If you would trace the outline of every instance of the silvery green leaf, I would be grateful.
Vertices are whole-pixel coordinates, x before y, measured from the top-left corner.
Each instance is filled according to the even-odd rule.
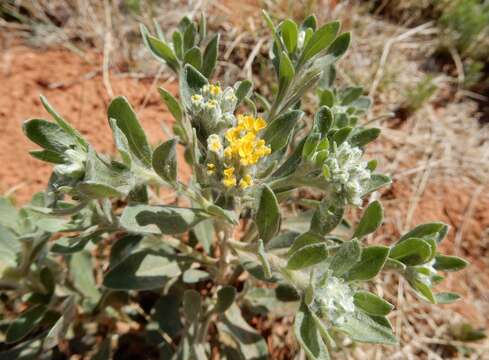
[[[103,284],[108,288],[122,290],[146,290],[160,288],[164,286],[169,279],[179,276],[182,272],[175,256],[147,249],[136,252],[128,256],[114,267],[107,272],[104,278]]]
[[[164,180],[170,183],[174,183],[177,178],[177,167],[176,146],[177,142],[176,139],[171,139],[166,142],[160,145],[154,150],[152,158],[152,164],[153,168],[158,175]]]
[[[76,146],[76,143],[72,136],[68,134],[57,124],[41,119],[30,119],[23,123],[23,130],[26,136],[33,142],[47,150],[61,154],[67,150]]]
[[[183,36],[181,32],[177,30],[173,32],[172,37],[173,43],[173,47],[175,54],[178,59],[183,60]]]
[[[149,34],[149,33],[145,26],[142,24],[140,30],[143,38],[143,42],[150,51],[154,57],[160,61],[167,63],[170,68],[177,73],[180,69],[180,65],[176,56],[173,50],[163,39],[159,39]]]
[[[203,62],[202,69],[202,74],[210,80],[215,70],[218,56],[219,42],[220,38],[220,34],[216,34],[210,41],[207,46],[204,52]]]
[[[63,118],[49,103],[46,97],[42,95],[40,97],[41,102],[48,113],[52,116],[55,121],[64,131],[75,139],[79,145],[81,145],[83,149],[88,150],[88,144],[79,132],[74,128],[65,120]]]
[[[300,309],[295,318],[294,327],[295,335],[301,347],[305,352],[309,360],[326,360],[330,359],[327,347],[324,342],[316,325],[316,323],[310,310],[304,303],[301,303]]]
[[[200,293],[193,289],[189,289],[184,292],[183,299],[183,309],[185,316],[189,322],[195,321],[198,317],[200,313],[201,309],[201,298]]]
[[[214,226],[212,220],[204,220],[193,227],[192,231],[195,236],[197,240],[202,246],[205,252],[209,254],[214,238]]]
[[[144,237],[140,235],[126,234],[121,237],[112,245],[110,250],[109,265],[110,268],[114,268],[116,266],[127,257],[133,253],[138,247],[140,243],[143,238]]]
[[[253,83],[249,80],[243,80],[236,85],[235,95],[237,98],[237,102],[236,106],[238,106],[250,93],[253,86]]]
[[[363,196],[375,191],[384,186],[391,184],[392,181],[390,177],[386,175],[378,174],[372,174],[370,179],[367,185],[364,189],[364,193],[361,195]]]
[[[381,224],[383,220],[383,209],[381,203],[378,201],[374,201],[369,204],[356,228],[352,238],[361,238],[369,234],[374,232],[378,229]]]
[[[180,317],[180,312],[181,300],[178,296],[171,294],[160,297],[153,308],[152,317],[158,324],[160,329],[165,332],[171,337],[173,338],[179,335],[183,327]]]
[[[390,250],[389,257],[399,261],[409,266],[414,266],[423,264],[429,261],[432,254],[432,249],[430,245],[425,240],[417,238],[410,238],[398,243]]]
[[[177,234],[185,232],[201,221],[205,220],[208,216],[203,210],[190,208],[182,208],[170,206],[133,205],[132,205],[125,208],[121,216],[120,221],[121,225],[130,232],[145,234]]]
[[[441,292],[443,293],[439,293],[435,294],[435,299],[437,304],[450,304],[455,302],[461,298],[459,294],[451,292]]]
[[[321,91],[320,96],[320,104],[321,106],[325,106],[329,108],[333,107],[335,102],[335,97],[334,93],[330,90],[329,89],[325,89]]]
[[[191,284],[200,282],[206,280],[210,278],[210,274],[202,270],[196,269],[188,269],[183,273],[182,280],[186,283]]]
[[[369,143],[373,141],[380,135],[381,131],[380,129],[376,128],[369,128],[367,129],[363,129],[359,131],[354,132],[351,136],[349,140],[350,144],[353,146],[362,147]]]
[[[295,237],[295,238],[292,245],[287,253],[291,254],[296,251],[305,246],[319,243],[324,242],[324,239],[320,236],[314,233],[308,232],[307,232]]]
[[[40,323],[46,313],[47,309],[46,305],[35,305],[22,313],[14,320],[10,324],[7,330],[5,338],[5,342],[8,344],[17,342],[21,340],[31,333]]]
[[[272,177],[276,178],[288,176],[297,170],[297,168],[302,160],[302,153],[304,144],[306,139],[302,139],[296,146],[293,153],[289,156],[285,162],[273,173]],[[284,153],[282,157],[286,154]],[[277,153],[280,154],[282,153]]]
[[[51,150],[31,150],[33,151],[29,151],[29,154],[35,158],[42,161],[49,162],[55,164],[63,164],[65,161],[61,153],[56,152]]]
[[[196,44],[197,40],[197,30],[195,26],[191,21],[186,27],[185,31],[183,32],[184,42],[184,50],[187,50],[191,48]]]
[[[50,249],[51,252],[62,254],[72,254],[83,250],[90,240],[94,241],[98,240],[100,236],[104,231],[95,231],[85,234],[83,233],[79,235],[72,237],[62,237],[56,240],[52,245]]]
[[[416,238],[430,238],[434,237],[439,244],[442,241],[446,235],[448,231],[448,227],[446,224],[439,222],[434,222],[432,223],[428,223],[419,225],[402,236],[399,240],[399,242],[403,241],[407,239],[415,237]]]
[[[172,94],[165,89],[159,86],[158,91],[159,93],[161,98],[165,103],[168,109],[171,113],[177,122],[178,123],[182,121],[183,117],[183,110],[181,107],[180,103],[175,98]]]
[[[344,211],[344,203],[343,199],[335,197],[325,197],[321,202],[317,209],[314,212],[314,214],[311,220],[311,225],[310,230],[321,235],[325,235],[331,232],[341,221],[343,217]]]
[[[353,129],[352,127],[343,127],[334,133],[332,140],[339,146],[348,139]]]
[[[204,13],[201,13],[201,14],[198,26],[198,30],[201,41],[206,38],[207,34],[207,23],[206,18]]]
[[[208,84],[208,79],[190,64],[186,64],[183,70],[180,75],[180,98],[185,109],[191,109],[192,105],[191,100],[191,96],[197,93],[199,93],[203,86]]]
[[[298,232],[291,231],[287,231],[279,234],[270,240],[266,245],[267,250],[272,250],[288,248],[291,246],[299,234]]]
[[[327,245],[323,243],[318,243],[314,244],[308,245],[302,247],[290,255],[287,264],[287,268],[291,270],[297,270],[305,268],[316,264],[320,262],[325,260],[328,256],[328,252]]]
[[[18,227],[17,223],[19,219],[18,211],[12,203],[10,199],[5,197],[0,197],[0,225],[10,229],[16,232],[18,231]]]
[[[214,308],[215,312],[223,313],[227,311],[233,304],[236,297],[236,289],[232,286],[225,286],[223,287],[217,291],[217,302]]]
[[[278,151],[288,145],[289,139],[294,128],[299,119],[303,116],[303,112],[299,110],[291,110],[281,115],[276,118],[268,125],[264,131],[263,138],[266,142],[271,148],[272,152]]]
[[[72,254],[70,260],[70,272],[74,287],[82,294],[89,303],[89,307],[95,306],[101,296],[96,284],[93,272],[93,268],[92,257],[89,251],[84,250],[79,252]]]
[[[326,136],[332,125],[334,121],[333,115],[329,107],[322,105],[316,113],[314,118],[314,122],[315,126],[321,134],[322,136]]]
[[[340,27],[340,23],[338,21],[334,21],[326,24],[314,32],[303,52],[299,63],[304,63],[318,54],[322,51],[327,48],[331,45],[337,34]]]
[[[342,92],[340,96],[341,98],[341,105],[345,106],[350,104],[354,101],[358,99],[363,93],[363,88],[361,87],[349,87],[342,91]]]
[[[140,160],[142,164],[149,168],[151,167],[151,149],[147,140],[146,135],[137,118],[136,114],[126,98],[124,97],[116,97],[111,102],[108,109],[108,119],[115,119],[118,127],[125,135],[132,153]]]
[[[44,339],[43,344],[43,349],[45,350],[50,349],[58,345],[59,341],[64,338],[69,327],[75,319],[76,313],[76,306],[74,297],[70,295],[70,297],[63,301],[61,313],[61,317],[57,320]]]
[[[293,54],[297,46],[298,36],[298,29],[297,25],[294,21],[290,19],[285,19],[280,26],[281,36],[288,53]]]
[[[184,59],[184,63],[192,65],[194,67],[199,70],[201,69],[203,63],[203,59],[201,51],[199,48],[194,46],[185,52]]]
[[[389,248],[384,246],[370,246],[362,250],[362,254],[359,262],[348,272],[346,277],[348,281],[366,281],[371,279],[376,276],[383,267],[386,261],[387,257],[389,253]]]
[[[469,263],[465,260],[459,257],[455,256],[448,256],[439,254],[435,256],[435,262],[433,265],[434,269],[442,271],[458,271],[464,269]]]
[[[259,239],[257,255],[263,268],[264,274],[267,279],[271,279],[272,277],[272,273],[271,266],[268,260],[264,246],[262,239]]]
[[[394,306],[380,297],[372,293],[365,291],[357,291],[354,295],[354,304],[365,312],[371,315],[375,315],[384,316],[393,310]]]
[[[345,314],[345,323],[336,326],[339,330],[349,335],[353,340],[361,342],[381,344],[394,345],[397,343],[397,339],[390,328],[382,325],[375,321],[367,315],[360,312],[358,312],[351,314],[349,313]]]
[[[258,208],[255,217],[255,221],[261,239],[266,243],[277,234],[280,229],[281,218],[280,209],[277,199],[273,191],[264,183],[258,202]]]
[[[127,138],[123,132],[118,128],[116,119],[109,119],[109,123],[113,132],[113,136],[116,147],[120,154],[123,162],[128,168],[131,168],[132,161],[132,157],[131,152]]]
[[[288,316],[292,316],[296,314],[298,305],[297,297],[292,301],[283,302],[277,298],[276,289],[257,287],[251,287],[246,293],[244,299],[247,308],[248,308],[254,313],[266,316],[279,317]]]
[[[17,254],[19,254],[21,250],[21,242],[18,240],[16,235],[9,229],[2,225],[0,225],[0,278],[6,268],[11,267],[15,267],[17,264]]]
[[[285,51],[282,51],[280,56],[279,73],[279,88],[282,93],[288,87],[295,75],[295,70],[293,65],[290,59]]]
[[[351,38],[351,34],[349,31],[338,36],[329,47],[326,54],[327,54],[328,58],[330,58],[332,63],[335,62],[341,57],[345,54],[350,44]]]
[[[242,316],[239,307],[234,303],[222,316],[222,320],[216,324],[220,333],[223,333],[232,338],[236,345],[239,352],[236,357],[231,358],[242,360],[246,359],[263,360],[268,358],[267,344],[260,334],[245,321]]]
[[[360,259],[362,250],[358,241],[354,239],[342,244],[332,259],[329,267],[333,272],[333,276],[337,277],[341,276],[350,270]]]
[[[436,304],[436,299],[429,285],[422,281],[416,278],[412,279],[408,279],[409,282],[411,286],[415,292],[418,296],[426,301],[430,302],[432,304]]]

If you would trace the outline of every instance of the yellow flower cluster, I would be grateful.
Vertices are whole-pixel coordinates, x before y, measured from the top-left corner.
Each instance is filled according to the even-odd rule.
[[[256,118],[246,115],[238,115],[237,119],[238,121],[237,125],[227,130],[225,137],[228,144],[224,150],[225,166],[222,183],[229,188],[236,186],[237,182],[235,165],[241,168],[254,165],[262,158],[270,154],[271,150],[265,143],[263,139],[257,138],[257,133],[266,127],[266,122],[261,118]],[[239,183],[240,189],[245,189],[254,184],[251,174],[245,172],[245,175],[240,179]],[[217,149],[216,139],[213,138],[209,143],[209,148]],[[214,171],[213,166],[212,169],[208,169],[208,173]]]
[[[226,138],[229,144],[224,150],[224,154],[227,159],[238,158],[241,165],[245,166],[254,165],[262,158],[270,154],[271,150],[265,143],[264,139],[258,139],[256,136],[259,131],[266,127],[266,122],[261,118],[255,118],[252,116],[238,115],[238,124],[226,132]]]

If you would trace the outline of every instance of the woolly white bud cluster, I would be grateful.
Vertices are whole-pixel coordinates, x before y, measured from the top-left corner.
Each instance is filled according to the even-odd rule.
[[[353,292],[349,285],[342,279],[332,276],[328,276],[321,282],[321,286],[316,287],[314,306],[323,317],[325,317],[334,324],[338,325],[344,323],[345,317],[346,314],[355,312],[355,308],[353,296]]]
[[[344,193],[349,203],[357,206],[361,205],[361,196],[363,192],[365,184],[371,177],[371,173],[367,167],[367,162],[362,160],[362,151],[357,147],[351,147],[350,143],[345,142],[338,147],[335,146],[334,150],[326,160],[323,166],[323,171],[324,175],[333,185],[336,191]]]
[[[221,130],[235,125],[236,121],[234,113],[237,103],[237,98],[233,88],[229,87],[223,91],[219,85],[208,84],[204,86],[198,94],[194,94],[191,98],[193,117],[201,120],[199,125],[203,126],[208,133],[217,133]]]

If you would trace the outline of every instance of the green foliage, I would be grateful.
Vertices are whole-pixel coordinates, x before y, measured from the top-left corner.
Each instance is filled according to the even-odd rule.
[[[348,207],[363,207],[368,194],[391,182],[387,176],[375,173],[376,161],[364,161],[364,147],[379,136],[380,130],[361,123],[361,119],[371,104],[360,87],[334,88],[335,64],[347,50],[351,34],[341,33],[339,21],[320,26],[313,15],[300,24],[288,19],[276,25],[266,13],[264,17],[273,35],[271,58],[278,85],[274,100],[255,94],[250,79],[225,87],[210,81],[218,60],[219,34],[209,36],[204,16],[196,23],[184,17],[168,42],[157,27],[155,36],[142,26],[143,41],[158,60],[168,65],[181,80],[178,98],[160,87],[160,96],[175,119],[174,136],[153,149],[128,99],[119,96],[109,104],[108,119],[119,156],[113,159],[100,154],[43,99],[43,104],[54,121],[32,119],[23,124],[26,136],[43,149],[31,153],[37,158],[55,164],[47,189],[19,210],[7,199],[0,200],[0,287],[19,297],[13,301],[25,304],[26,310],[9,322],[5,335],[8,343],[28,350],[38,338],[42,340],[36,351],[51,351],[73,328],[81,332],[85,321],[136,321],[156,344],[161,358],[184,359],[208,359],[215,346],[223,358],[266,359],[267,343],[247,321],[247,314],[268,312],[274,316],[295,315],[295,335],[301,347],[310,359],[327,359],[339,338],[347,336],[356,341],[389,344],[397,343],[387,316],[394,306],[377,295],[362,290],[380,271],[393,270],[404,276],[418,296],[433,303],[449,303],[458,299],[457,293],[434,293],[434,287],[442,278],[437,271],[459,271],[468,264],[461,258],[440,254],[437,247],[447,232],[447,226],[439,223],[422,224],[401,237],[393,246],[363,245],[363,238],[375,232],[383,222],[383,208],[378,200],[367,205],[356,227],[345,226]],[[300,109],[305,94],[313,89],[318,95],[320,106],[312,117]],[[192,179],[185,182],[178,177],[184,161],[176,161],[181,148]],[[299,198],[297,188],[313,190],[323,196],[320,201]],[[159,189],[169,191],[174,199],[159,203]],[[110,352],[110,343],[103,343],[97,351],[100,358]],[[265,112],[256,114],[255,98],[267,104]],[[150,302],[138,301],[137,292],[150,298]]]

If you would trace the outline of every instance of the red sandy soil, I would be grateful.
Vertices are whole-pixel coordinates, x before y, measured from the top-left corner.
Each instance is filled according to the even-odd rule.
[[[27,151],[37,148],[22,133],[22,123],[27,119],[35,117],[49,119],[49,115],[43,108],[39,99],[40,94],[46,96],[57,111],[84,135],[98,151],[111,154],[114,150],[111,132],[106,117],[106,111],[109,101],[109,97],[103,84],[100,61],[97,56],[88,54],[90,63],[71,52],[64,50],[37,51],[20,45],[6,49],[2,56],[0,71],[0,144],[2,150],[0,154],[0,193],[15,190],[15,199],[21,204],[29,200],[32,194],[45,188],[51,166],[31,157]],[[161,126],[163,120],[168,121],[171,117],[160,100],[156,88],[152,87],[152,79],[138,80],[133,78],[117,76],[112,74],[110,78],[114,96],[123,95],[127,97],[137,112],[141,122],[153,144],[166,138]],[[172,91],[176,90],[174,83],[164,86]],[[145,107],[142,105],[148,95]]]
[[[91,144],[100,152],[113,153],[114,149],[111,133],[106,118],[106,108],[110,100],[102,80],[100,56],[88,54],[89,62],[66,50],[49,50],[37,51],[19,44],[6,49],[1,55],[0,71],[0,193],[12,191],[19,205],[28,201],[32,194],[45,188],[51,166],[29,156],[28,151],[37,148],[22,133],[21,125],[24,120],[34,117],[49,118],[38,99],[40,94],[45,95],[56,109],[87,137]],[[472,263],[471,270],[450,277],[446,286],[452,290],[459,290],[466,298],[455,305],[450,305],[453,309],[474,322],[476,326],[488,326],[489,322],[486,315],[489,311],[489,292],[481,292],[482,284],[489,284],[488,262],[489,244],[487,230],[489,226],[489,194],[485,188],[475,200],[471,198],[476,185],[464,182],[451,181],[429,184],[421,196],[412,220],[412,225],[433,220],[445,221],[452,226],[451,236],[443,246],[450,255],[456,253],[468,257]],[[151,143],[155,144],[166,138],[161,126],[162,121],[169,122],[171,117],[160,100],[152,79],[140,80],[110,74],[114,95],[125,94],[138,112],[140,121],[147,132]],[[384,194],[387,216],[387,231],[395,232],[395,219],[404,219],[411,196],[409,183],[398,182]],[[460,249],[454,246],[455,234],[461,231],[462,238]],[[166,84],[166,88],[176,92],[175,84]],[[148,100],[143,108],[146,95]]]

